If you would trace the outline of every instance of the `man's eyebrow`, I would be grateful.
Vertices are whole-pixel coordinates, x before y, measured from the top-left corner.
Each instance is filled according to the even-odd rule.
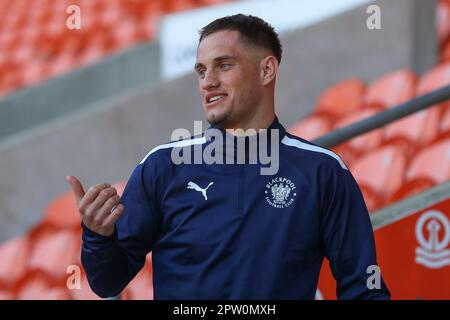
[[[225,55],[221,56],[214,58],[214,61],[215,63],[220,62],[226,60],[236,60],[236,57],[231,55]],[[194,67],[194,70],[198,70],[200,67],[204,67],[204,65],[203,63],[197,62]]]
[[[194,66],[194,70],[197,71],[198,71],[199,68],[205,66],[201,63],[197,62]]]
[[[215,62],[219,62],[225,60],[236,60],[236,57],[231,55],[222,55],[224,56],[220,56],[214,59]]]

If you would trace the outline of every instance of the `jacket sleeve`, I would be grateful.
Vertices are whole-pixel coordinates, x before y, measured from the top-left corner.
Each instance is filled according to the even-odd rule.
[[[117,296],[144,266],[146,256],[151,250],[159,229],[159,222],[154,194],[155,186],[152,186],[153,176],[144,173],[145,161],[136,167],[128,181],[121,198],[121,202],[124,206],[124,212],[117,222],[114,234],[108,237],[97,234],[83,225],[83,232],[82,237],[83,241],[81,257],[82,263],[87,275],[88,281],[93,291],[102,298]]]
[[[348,169],[337,166],[327,176],[325,198],[326,207],[321,218],[321,226],[325,255],[330,260],[330,267],[337,284],[337,299],[390,299],[390,294],[379,272],[378,284],[372,276],[374,267],[378,269],[373,231],[368,212],[361,192],[354,178]]]

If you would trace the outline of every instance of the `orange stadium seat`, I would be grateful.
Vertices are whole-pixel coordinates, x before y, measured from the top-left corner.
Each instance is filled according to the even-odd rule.
[[[34,57],[34,50],[35,44],[31,41],[23,41],[23,43],[18,47],[14,50],[14,54],[11,58],[13,62],[19,65],[20,65],[30,60]]]
[[[192,9],[199,5],[199,3],[193,0],[172,0],[170,1],[164,1],[164,8],[165,12],[170,13],[174,12],[187,10]]]
[[[0,245],[0,255],[1,259],[0,268],[0,288],[4,287],[5,288],[11,287],[17,281],[24,276],[27,270],[30,253],[30,240],[26,237],[18,237],[5,242]]]
[[[390,204],[406,198],[417,194],[421,192],[434,186],[436,184],[430,178],[426,178],[420,177],[422,178],[411,179],[413,180],[408,181],[401,186],[400,186],[398,190],[393,193],[386,202],[386,204]]]
[[[4,54],[9,54],[11,53],[7,50],[10,50],[20,45],[20,38],[13,32],[14,28],[7,25],[5,21],[3,21],[2,30],[0,33],[0,43],[1,43],[4,50],[2,50]]]
[[[320,114],[323,113],[337,118],[357,110],[361,109],[363,105],[366,88],[365,84],[361,80],[356,78],[352,78],[340,82],[328,88],[319,96],[316,107],[315,112]]]
[[[440,135],[443,136],[450,136],[450,108],[448,108],[443,114],[441,119],[440,126]]]
[[[0,96],[6,96],[13,92],[15,89],[15,87],[10,85],[5,84],[0,74]]]
[[[392,203],[419,193],[436,185],[448,181],[450,178],[450,136],[449,132],[445,132],[435,143],[422,149],[420,152],[415,155],[408,168],[406,175],[406,182],[395,191],[387,202]]]
[[[75,196],[72,192],[67,192],[62,195],[58,197],[53,201],[49,205],[45,211],[43,219],[41,223],[57,228],[79,228],[81,224],[81,218],[77,206]]]
[[[30,86],[35,84],[41,81],[45,78],[46,78],[49,73],[49,70],[41,62],[32,60],[31,61],[24,63],[22,69],[21,75],[23,83],[26,86]]]
[[[139,37],[139,32],[138,27],[134,21],[126,20],[116,21],[117,28],[113,28],[113,37],[116,44],[117,48],[127,48],[136,43],[140,40]]]
[[[443,87],[450,84],[450,62],[446,62],[436,66],[421,77],[417,85],[416,95],[418,96],[423,95],[430,92]],[[440,105],[446,106],[450,105],[449,101]]]
[[[415,144],[416,149],[424,146],[436,139],[440,132],[440,122],[441,115],[449,104],[448,102],[445,102],[399,120],[387,126],[385,132],[385,137],[388,141],[394,139],[403,139],[410,144]],[[419,79],[416,90],[416,95],[420,96],[450,84],[450,63],[443,63],[435,67],[426,73]]]
[[[358,156],[367,151],[375,149],[380,144],[383,139],[383,129],[376,129],[378,130],[373,130],[367,133],[354,138],[345,143],[345,144],[340,147],[344,147],[352,149],[350,152]],[[342,118],[334,125],[334,130],[351,125],[352,124],[374,115],[381,110],[373,107],[359,111],[356,111]]]
[[[448,181],[450,178],[450,138],[437,142],[425,148],[415,156],[408,168],[406,175],[406,179],[409,180],[420,178],[429,178],[436,184],[442,183]]]
[[[384,201],[382,195],[376,191],[368,185],[364,183],[358,183],[359,186],[364,198],[369,213],[371,213],[379,209],[384,205]]]
[[[340,156],[340,157],[346,165],[347,167],[351,169],[358,156],[354,149],[350,148],[347,143],[342,143],[331,148],[332,151]]]
[[[38,28],[36,28],[36,25],[40,22],[36,21],[29,20],[27,25],[21,30],[21,38],[23,42],[28,43],[32,43],[35,47],[39,42],[39,38],[41,34],[42,30]]]
[[[321,136],[322,136],[331,131],[331,127],[332,127],[330,119],[322,115],[315,115],[313,114],[301,120],[289,129],[288,132],[292,134],[307,140],[312,140]]]
[[[439,1],[438,1],[436,18],[437,32],[439,43],[441,44],[446,40],[447,40],[450,35],[450,3],[447,1],[441,0]]]
[[[439,58],[441,63],[443,63],[450,62],[450,40],[448,40],[442,45],[442,49],[440,51],[440,56]]]
[[[372,83],[368,88],[364,99],[367,106],[370,106],[386,108],[398,105],[414,98],[417,78],[414,72],[402,69],[384,75]]]
[[[392,193],[398,189],[403,182],[406,170],[406,159],[402,149],[395,145],[387,145],[373,151],[369,152],[357,160],[352,167],[351,170],[359,185],[364,185],[371,189],[382,197],[383,201],[387,199]]]
[[[64,279],[67,275],[67,268],[71,265],[80,265],[81,235],[81,231],[65,230],[55,230],[45,226],[40,229],[38,228],[35,232],[30,235],[33,244],[28,267],[31,271],[39,270],[44,272],[54,279]]]
[[[59,55],[49,63],[48,69],[48,75],[52,76],[55,75],[61,75],[72,70],[75,66],[75,62],[74,57],[70,54],[62,54],[60,55]]]
[[[8,291],[2,291],[1,287],[0,289],[0,301],[7,300],[14,300],[15,298],[14,294],[12,292]]]
[[[123,10],[120,4],[120,2],[116,1],[110,1],[107,5],[103,6],[101,10],[96,9],[95,7],[91,7],[89,11],[90,11],[90,17],[94,18],[96,16],[96,21],[101,24],[108,25],[113,25],[117,22],[121,20],[121,18],[126,18],[123,15]],[[98,1],[101,3],[102,1]]]
[[[72,298],[69,292],[66,287],[52,283],[51,279],[47,275],[43,273],[37,272],[30,272],[27,276],[20,280],[15,289],[15,298],[19,300],[68,300]]]
[[[15,64],[12,64],[12,63],[7,66],[6,66],[2,75],[0,79],[0,91],[5,94],[9,93],[22,86],[22,80],[20,75],[20,71],[19,67]]]
[[[85,44],[84,44],[82,52],[77,56],[76,64],[80,66],[85,66],[96,62],[102,58],[107,52],[106,44],[105,39],[99,31],[89,37]]]
[[[416,149],[426,145],[435,140],[439,133],[440,111],[437,107],[431,107],[431,108],[423,110],[396,121],[386,126],[384,131],[386,141],[396,140],[404,140],[406,144],[408,144]]]
[[[156,32],[158,24],[159,18],[163,13],[164,9],[161,1],[152,1],[148,2],[143,2],[144,5],[139,8],[138,21],[138,30],[140,35],[143,40],[149,40],[154,39]]]

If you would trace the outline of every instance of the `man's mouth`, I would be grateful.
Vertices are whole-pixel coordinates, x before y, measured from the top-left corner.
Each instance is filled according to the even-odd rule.
[[[206,101],[207,106],[208,106],[219,103],[228,95],[224,94],[217,94],[215,95],[211,95],[207,96]]]

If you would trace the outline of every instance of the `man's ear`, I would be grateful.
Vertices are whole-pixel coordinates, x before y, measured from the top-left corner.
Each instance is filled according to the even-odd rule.
[[[266,56],[261,62],[260,67],[261,73],[261,77],[263,85],[267,85],[272,82],[275,78],[277,73],[278,67],[278,63],[277,59],[273,56]]]

